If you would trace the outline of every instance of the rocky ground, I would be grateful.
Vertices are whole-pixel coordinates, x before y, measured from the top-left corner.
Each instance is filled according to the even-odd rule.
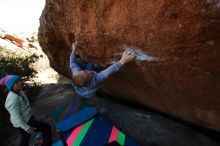
[[[94,98],[85,102],[90,105],[97,108],[100,113],[108,119],[120,129],[132,137],[142,146],[148,146],[149,143],[154,144],[160,146],[219,146],[220,142],[213,139],[204,133],[201,133],[193,128],[185,125],[172,119],[165,116],[152,111],[135,106],[119,102],[110,98],[104,94],[100,94]],[[51,124],[53,128],[53,140],[55,141],[58,137],[58,136],[55,130],[53,121],[52,121],[50,113],[56,108],[65,104],[77,96],[76,96],[71,84],[47,84],[40,92],[40,93],[35,99],[33,106],[34,113],[38,119],[47,122]],[[17,134],[14,134],[10,146],[17,146],[18,138]]]

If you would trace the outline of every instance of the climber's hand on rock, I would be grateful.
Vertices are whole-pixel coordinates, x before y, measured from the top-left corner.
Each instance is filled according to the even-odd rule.
[[[72,46],[72,50],[75,54],[76,53],[78,44],[76,43],[78,42],[73,42]]]
[[[127,63],[131,61],[135,58],[135,52],[129,51],[125,51],[122,56],[119,62],[122,64],[122,65]]]

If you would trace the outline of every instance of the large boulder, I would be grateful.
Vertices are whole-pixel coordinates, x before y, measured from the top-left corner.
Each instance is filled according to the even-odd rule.
[[[38,37],[41,46],[48,57],[51,65],[55,70],[64,75],[70,77],[71,75],[68,62],[71,49],[71,43],[68,39],[68,33],[73,33],[80,46],[78,52],[84,61],[90,61],[94,63],[105,64],[115,61],[126,48],[133,48],[139,55],[133,63],[128,64],[118,73],[109,78],[102,84],[101,89],[109,94],[120,97],[123,97],[135,102],[197,124],[220,131],[220,44],[220,0],[181,0],[122,0],[118,1],[114,0],[97,0],[93,1],[87,0],[70,0],[66,1],[54,0],[47,0],[46,5],[40,19],[40,24]]]

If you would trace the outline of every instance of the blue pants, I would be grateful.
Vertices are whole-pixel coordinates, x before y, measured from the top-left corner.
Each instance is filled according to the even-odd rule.
[[[95,65],[92,63],[86,63],[82,62],[79,58],[75,60],[75,63],[83,70],[95,71]]]
[[[89,63],[86,65],[86,69],[90,71],[95,71],[95,65],[91,63]]]

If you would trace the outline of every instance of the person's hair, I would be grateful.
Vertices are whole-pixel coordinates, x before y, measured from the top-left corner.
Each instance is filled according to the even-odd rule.
[[[72,78],[73,84],[79,87],[85,86],[89,80],[86,73],[84,71],[80,71],[72,74]]]

